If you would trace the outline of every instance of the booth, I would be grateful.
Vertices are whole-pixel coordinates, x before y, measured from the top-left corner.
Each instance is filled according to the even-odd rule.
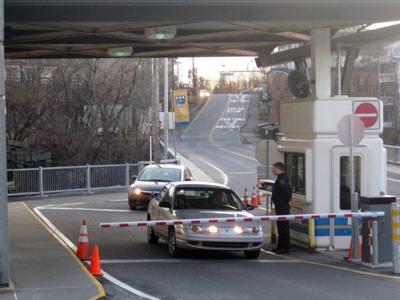
[[[299,101],[286,103],[281,106],[281,128],[282,136],[278,144],[279,157],[285,164],[287,174],[292,185],[293,193],[293,204],[291,210],[292,214],[339,212],[350,212],[349,147],[343,145],[338,136],[338,122],[346,115],[358,116],[364,124],[366,134],[359,144],[353,147],[355,182],[355,191],[364,196],[381,194],[386,192],[386,154],[380,134],[383,127],[382,102],[375,98],[352,98],[345,96],[337,96],[324,99]],[[351,218],[338,218],[331,222],[327,219],[315,219],[315,248],[326,248],[345,249],[349,247],[351,235]],[[309,240],[309,230],[307,221],[295,221],[290,224],[291,240],[307,245]]]

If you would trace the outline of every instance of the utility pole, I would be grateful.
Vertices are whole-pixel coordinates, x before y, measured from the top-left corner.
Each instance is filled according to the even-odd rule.
[[[197,95],[197,72],[195,70],[195,59],[196,58],[192,57],[192,76],[193,90],[193,94]]]
[[[164,58],[164,158],[168,160],[168,148],[169,128],[169,115],[168,98],[169,94],[168,75],[169,71],[168,64],[168,58]]]
[[[152,61],[152,100],[152,125],[151,129],[152,139],[152,143],[154,151],[154,163],[160,163],[160,139],[159,135],[160,131],[159,117],[159,75],[158,58],[153,58]]]
[[[4,40],[4,0],[0,0],[0,54],[0,286],[9,286],[9,255],[8,232],[8,209],[7,177],[6,170],[7,166],[6,157],[6,117],[5,113],[6,109],[5,100],[4,55],[4,48],[3,44]]]

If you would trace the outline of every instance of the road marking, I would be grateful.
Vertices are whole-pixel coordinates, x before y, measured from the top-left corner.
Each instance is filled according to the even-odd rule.
[[[52,224],[50,220],[43,215],[40,211],[39,207],[35,207],[34,210],[38,217],[38,220],[43,224],[45,224],[46,229],[59,241],[65,246],[69,252],[73,251],[76,252],[77,248],[71,241]],[[137,295],[146,299],[155,300],[159,300],[159,298],[154,297],[132,287],[122,282],[108,273],[103,270],[101,270],[103,273],[103,278],[104,278],[124,289],[132,293],[133,294]],[[84,269],[97,283],[102,290],[103,288],[98,282],[89,272],[85,266]],[[96,298],[105,297],[105,293],[103,289],[104,295],[101,295]],[[77,256],[73,255],[78,262],[82,264],[76,257]]]
[[[117,199],[113,200],[107,200],[110,202],[124,202],[128,200],[126,199]]]
[[[222,175],[223,179],[223,185],[227,185],[229,180],[227,175],[220,169],[214,165],[200,158],[197,158],[197,159],[210,166],[216,170]]]
[[[279,257],[283,257],[288,259],[294,262],[313,265],[319,266],[332,269],[349,272],[355,273],[357,274],[369,276],[382,278],[396,280],[400,280],[400,277],[398,276],[373,273],[365,271],[356,270],[345,267],[338,266],[329,264],[311,261],[303,259],[295,258],[291,257],[287,255],[276,254],[273,252],[262,249],[260,250],[265,253],[274,255]]]
[[[102,270],[104,278],[112,282],[122,288],[134,294],[147,299],[154,300],[160,300],[160,299],[147,294],[136,289],[128,285]]]
[[[67,210],[86,211],[91,211],[110,212],[127,212],[132,213],[132,211],[130,210],[109,209],[102,209],[88,208],[84,208],[66,207],[59,207],[56,206],[52,207],[40,207],[40,209],[45,210]]]
[[[256,174],[256,172],[230,172],[229,174],[233,175],[248,174]]]
[[[387,178],[387,181],[392,181],[393,182],[400,183],[400,180],[391,178]]]
[[[219,262],[227,262],[226,259],[125,259],[121,260],[117,259],[113,260],[114,259],[102,259],[101,262],[103,264],[125,264],[130,263],[134,264],[151,263],[190,263]],[[260,259],[256,260],[240,259],[234,259],[228,261],[230,264],[233,260],[235,262],[254,263],[292,263],[294,262],[286,259]]]
[[[253,157],[249,156],[239,153],[229,150],[222,148],[219,149],[221,150],[228,153],[233,154],[240,157],[250,160],[254,161],[258,161]]]
[[[53,205],[56,207],[60,207],[68,205],[72,206],[77,205],[85,204],[87,203],[91,203],[89,202],[79,202],[75,203],[66,203]]]
[[[103,287],[97,280],[88,270],[72,251],[76,252],[76,248],[74,244],[69,240],[60,232],[58,230],[37,208],[34,208],[34,213],[32,210],[24,201],[23,204],[25,207],[32,215],[51,235],[65,248],[68,253],[75,261],[81,269],[93,282],[97,289],[99,294],[93,298],[97,299],[98,298],[105,297],[106,295],[105,291],[104,291]],[[64,236],[65,240],[61,237]],[[73,247],[69,246],[72,245]]]
[[[228,100],[227,100],[224,108],[221,114],[211,131],[209,135],[209,139],[210,143],[212,141],[212,137],[215,130],[220,120],[223,116],[224,115],[227,108],[230,100],[229,99],[229,94],[228,96]]]

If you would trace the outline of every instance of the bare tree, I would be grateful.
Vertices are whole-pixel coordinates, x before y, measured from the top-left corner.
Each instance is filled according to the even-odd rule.
[[[7,97],[6,101],[7,113],[7,139],[12,140],[25,141],[29,139],[35,130],[38,123],[46,111],[49,100],[49,95],[46,88],[48,85],[51,74],[51,68],[40,61],[33,61],[28,64],[20,60],[6,61],[6,93]]]
[[[28,140],[31,144],[40,146],[52,151],[56,164],[115,163],[119,163],[143,159],[147,152],[146,135],[150,95],[147,61],[135,59],[123,59],[119,60],[107,59],[88,59],[86,60],[72,60],[42,61],[37,64],[43,68],[50,68],[51,72],[44,85],[43,80],[37,84],[37,91],[28,86],[19,99],[17,87],[10,87],[14,100],[9,108],[14,110],[12,116],[16,121],[10,124],[9,135],[21,140]],[[13,132],[22,131],[19,119],[27,119],[24,136],[18,136]],[[24,110],[15,108],[18,99],[23,103]],[[25,111],[30,109],[34,111],[34,116],[27,115]],[[33,63],[24,60],[23,64],[29,66]]]

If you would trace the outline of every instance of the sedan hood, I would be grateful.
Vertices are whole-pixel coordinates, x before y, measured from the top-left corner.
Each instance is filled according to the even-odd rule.
[[[145,191],[159,191],[169,182],[158,181],[160,182],[141,181],[137,181],[131,185],[131,189],[134,189],[139,188]]]
[[[215,210],[200,210],[188,209],[186,210],[175,210],[176,218],[179,219],[187,219],[220,218],[241,217],[253,217],[254,215],[246,211],[233,211],[219,210],[221,211]]]

